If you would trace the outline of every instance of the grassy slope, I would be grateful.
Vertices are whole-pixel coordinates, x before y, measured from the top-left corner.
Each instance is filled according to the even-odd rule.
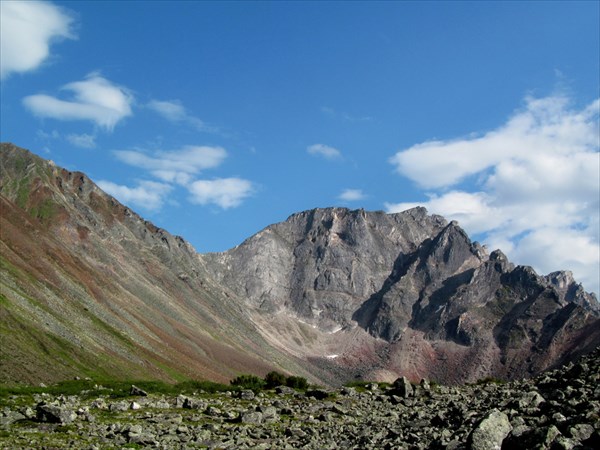
[[[98,190],[83,174],[66,172],[21,149],[2,143],[0,155],[0,377],[5,381],[34,383],[64,380],[75,376],[118,379],[152,379],[173,382],[191,379],[208,379],[224,383],[240,373],[264,374],[273,369],[287,368],[294,373],[306,374],[298,362],[272,350],[247,319],[241,306],[224,295],[222,287],[204,278],[192,252],[165,250],[163,232]],[[189,278],[181,279],[181,271],[193,271]]]

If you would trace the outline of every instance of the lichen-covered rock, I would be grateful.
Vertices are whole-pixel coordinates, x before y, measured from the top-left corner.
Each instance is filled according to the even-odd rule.
[[[47,422],[65,424],[69,424],[77,418],[77,414],[71,409],[67,407],[51,404],[41,403],[38,404],[36,409],[37,415],[37,419],[42,422]]]
[[[263,422],[263,413],[256,411],[249,411],[242,413],[240,416],[240,420],[242,423],[253,424],[259,424]]]
[[[469,448],[472,450],[500,450],[504,439],[508,436],[512,428],[507,415],[503,412],[494,409],[484,417],[482,421],[474,428],[470,436],[470,444]]]

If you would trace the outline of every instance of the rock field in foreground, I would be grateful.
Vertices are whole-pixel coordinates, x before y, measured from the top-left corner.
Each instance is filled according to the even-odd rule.
[[[431,386],[425,380],[418,385],[411,384],[405,379],[400,379],[392,386],[367,385],[366,389],[344,388],[334,391],[315,390],[302,393],[285,388],[255,394],[249,391],[171,397],[156,395],[133,395],[125,399],[106,396],[84,400],[78,396],[51,396],[47,394],[33,394],[30,404],[23,404],[23,398],[14,396],[4,400],[0,414],[0,449],[32,448],[57,449],[153,448],[168,449],[204,448],[217,449],[283,449],[290,448],[327,449],[536,449],[600,449],[600,348],[577,363],[545,373],[534,379],[501,384],[490,382],[458,387]]]

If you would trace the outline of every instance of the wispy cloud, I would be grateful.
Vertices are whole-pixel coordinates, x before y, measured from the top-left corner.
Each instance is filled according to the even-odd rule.
[[[251,195],[254,191],[253,184],[248,180],[237,178],[220,178],[212,180],[198,180],[191,183],[188,187],[191,202],[203,205],[211,204],[215,204],[224,209],[235,207],[240,205],[244,199]]]
[[[50,44],[61,39],[76,39],[72,29],[73,18],[63,9],[49,2],[33,1],[0,1],[0,78],[5,79],[11,74],[31,71],[40,66],[50,55]]]
[[[366,198],[366,195],[359,189],[345,189],[338,197],[339,199],[347,202],[358,201],[362,200]]]
[[[314,144],[307,147],[307,151],[309,154],[321,156],[327,159],[333,160],[336,159],[340,159],[342,156],[341,152],[337,149],[333,147],[327,145],[321,144]]]
[[[138,181],[136,186],[132,188],[124,185],[119,185],[109,181],[101,180],[97,182],[99,187],[122,202],[130,206],[138,207],[148,211],[155,211],[160,209],[163,205],[166,198],[174,187],[168,184],[144,180]]]
[[[154,176],[164,181],[182,184],[189,183],[193,175],[199,174],[202,170],[218,167],[224,161],[227,156],[226,150],[220,147],[200,146],[186,146],[180,149],[171,151],[163,151],[155,152],[150,155],[144,152],[135,150],[115,151],[114,153],[117,158],[123,162],[130,165],[148,170]]]
[[[240,178],[218,178],[211,180],[196,179],[198,175],[205,170],[216,168],[221,165],[227,156],[226,150],[220,147],[198,146],[186,146],[180,149],[169,151],[158,151],[150,153],[138,150],[117,151],[113,152],[119,160],[129,165],[146,170],[149,174],[161,182],[151,181],[138,182],[137,187],[133,188],[106,183],[114,196],[126,202],[141,202],[146,197],[153,209],[159,209],[163,203],[163,197],[179,186],[187,191],[188,201],[194,204],[205,205],[213,204],[225,209],[237,207],[248,197],[254,193],[254,186],[251,181]]]
[[[580,109],[574,109],[568,98],[561,95],[537,99],[527,98],[523,109],[513,114],[504,125],[483,135],[455,140],[425,142],[399,152],[390,160],[398,172],[428,190],[429,201],[422,203],[431,211],[459,221],[470,233],[480,234],[490,246],[504,250],[515,262],[531,265],[543,273],[561,269],[571,269],[588,290],[600,291],[600,251],[600,186],[599,119],[600,99]],[[416,204],[406,203],[386,204],[388,211],[400,211]]]
[[[210,132],[214,132],[218,131],[217,128],[207,125],[205,122],[189,113],[187,110],[179,100],[172,100],[168,101],[152,100],[147,105],[147,107],[171,122],[178,123],[185,123],[201,131]]]
[[[82,148],[86,148],[90,149],[96,147],[95,136],[83,133],[84,134],[70,134],[66,136],[67,141],[73,145]]]
[[[336,119],[340,119],[347,122],[368,122],[373,120],[373,118],[369,116],[364,116],[352,115],[346,112],[340,112],[333,108],[326,106],[321,106],[321,112],[327,116]]]
[[[71,98],[64,100],[44,94],[31,95],[24,98],[22,103],[37,116],[69,121],[74,120],[83,120],[90,121],[107,130],[111,131],[118,122],[132,114],[131,106],[134,99],[128,89],[114,84],[96,73],[91,73],[86,79],[68,84],[60,89],[72,93]]]

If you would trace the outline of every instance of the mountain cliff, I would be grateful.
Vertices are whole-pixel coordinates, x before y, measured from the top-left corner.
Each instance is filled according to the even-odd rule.
[[[242,372],[262,374],[274,369],[333,385],[352,378],[392,380],[400,375],[457,383],[488,377],[513,378],[530,375],[570,360],[600,344],[600,308],[594,295],[585,292],[568,271],[539,276],[531,268],[512,265],[499,250],[489,254],[456,224],[417,208],[397,214],[338,208],[317,209],[292,215],[288,220],[270,226],[228,252],[199,255],[185,240],[151,224],[105,193],[82,173],[66,171],[12,144],[0,144],[0,336],[2,340],[0,375],[4,380],[49,381],[76,375],[175,379],[202,378],[225,381]]]

